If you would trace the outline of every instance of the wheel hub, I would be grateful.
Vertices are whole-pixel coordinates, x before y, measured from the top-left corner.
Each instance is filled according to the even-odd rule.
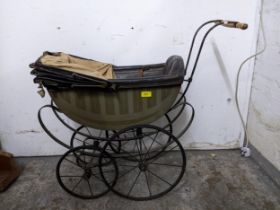
[[[83,177],[88,180],[88,178],[89,180],[92,175],[92,172],[90,168],[89,169],[85,169],[85,171]]]
[[[141,171],[146,171],[147,169],[147,164],[145,163],[141,163],[143,162],[139,163],[139,166],[138,166]]]

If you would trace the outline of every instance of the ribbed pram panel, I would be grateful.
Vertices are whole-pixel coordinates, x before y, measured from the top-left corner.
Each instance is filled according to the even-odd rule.
[[[76,89],[53,91],[49,91],[52,98],[59,109],[71,119],[81,124],[95,128],[108,130],[115,129],[120,129],[132,125],[151,123],[159,118],[166,113],[176,98],[179,92],[180,86],[167,87],[138,89],[129,89],[114,91],[107,91],[92,89]],[[142,97],[142,91],[147,91],[151,92],[151,97]]]

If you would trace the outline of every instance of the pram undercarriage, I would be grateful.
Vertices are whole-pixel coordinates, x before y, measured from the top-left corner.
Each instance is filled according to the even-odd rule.
[[[56,173],[58,181],[64,190],[75,196],[82,198],[97,198],[111,191],[123,197],[134,200],[148,200],[158,198],[173,189],[179,182],[183,176],[186,168],[186,157],[184,149],[178,140],[189,128],[194,118],[194,108],[187,101],[185,96],[192,80],[203,45],[208,34],[216,27],[222,25],[228,27],[246,29],[247,25],[232,21],[214,20],[205,23],[199,27],[194,36],[185,67],[181,56],[171,56],[165,63],[148,65],[125,66],[104,65],[93,63],[99,67],[98,77],[76,71],[61,66],[45,65],[42,61],[43,56],[61,56],[56,53],[46,53],[33,64],[31,64],[32,72],[35,76],[34,82],[40,84],[40,93],[44,94],[43,86],[47,89],[52,99],[51,104],[43,106],[38,113],[38,118],[42,127],[51,138],[61,145],[69,149],[60,159],[57,165]],[[74,132],[68,144],[55,136],[44,123],[41,112],[46,109],[51,109],[56,117],[67,128]],[[209,24],[214,24],[204,35],[188,79],[184,79],[188,67],[196,37],[201,28]],[[190,110],[188,122],[183,126],[179,132],[174,133],[173,125],[188,106]],[[63,114],[81,125],[77,127],[71,126],[62,116]],[[112,78],[104,78],[104,68],[107,72],[113,70]],[[70,60],[82,59],[82,62],[92,62],[92,60],[71,56]],[[180,93],[180,87],[184,88]]]

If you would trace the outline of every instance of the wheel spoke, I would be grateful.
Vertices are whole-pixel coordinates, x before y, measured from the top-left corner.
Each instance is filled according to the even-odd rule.
[[[148,152],[148,149],[144,141],[142,141],[143,144],[147,153],[145,153],[144,157],[144,161],[147,159],[145,158],[147,154],[149,159],[150,157],[150,156]]]
[[[131,167],[137,167],[139,165],[132,165],[122,164],[118,164],[118,166]]]
[[[142,161],[142,157],[141,152],[138,146],[137,140],[135,140],[135,141],[137,148],[140,159],[141,163]],[[139,141],[140,143],[140,140]]]
[[[88,184],[91,195],[92,197],[93,195],[93,193],[88,179],[86,179]]]
[[[144,141],[142,141],[143,146],[144,144],[145,150],[146,151],[148,151],[148,149]]]
[[[102,173],[111,173],[116,171],[114,170],[110,170],[106,171],[102,171]],[[92,174],[92,175],[96,175],[101,173],[94,173],[96,174]]]
[[[101,179],[103,178],[98,177],[97,174],[92,174],[96,179],[102,182],[105,182]]]
[[[133,183],[133,184],[129,190],[127,194],[128,196],[130,194],[136,183],[141,173],[141,170],[139,170],[139,172]]]
[[[76,137],[73,139],[75,139],[83,143],[85,143],[85,141],[80,139]]]
[[[76,166],[79,166],[77,167],[82,168],[81,166],[80,166],[76,163],[71,160],[70,160],[66,158],[63,160],[65,160],[71,163]]]
[[[126,154],[127,154],[132,158],[137,161],[138,161],[138,159],[130,153],[121,148],[119,149],[122,151]],[[116,146],[115,144],[114,146]],[[112,142],[112,144],[113,144],[113,143]]]
[[[119,179],[123,177],[134,170],[134,169],[138,167],[139,166],[135,166],[135,167],[128,170],[123,173],[122,175],[118,176],[118,180]],[[114,180],[110,182],[106,182],[109,184],[113,184],[112,183]],[[103,174],[103,171],[102,172]],[[106,181],[107,181],[107,180],[106,179]]]
[[[95,157],[94,154],[95,156],[95,149],[92,149],[92,155],[89,163],[87,164],[91,164],[93,161]],[[94,167],[96,167],[95,165]]]
[[[147,185],[149,192],[149,196],[153,196],[152,195],[149,183],[147,173],[148,172],[144,171],[145,176]]]
[[[62,175],[59,177],[66,177],[64,178],[69,177],[82,177],[82,175]]]
[[[88,132],[90,136],[93,136],[88,128],[89,127],[85,127]]]
[[[173,185],[169,183],[169,182],[162,178],[157,175],[150,170],[148,168],[147,170],[150,174],[151,172],[151,174],[159,179],[164,182],[171,186]]]
[[[110,144],[108,148],[106,148],[106,151],[110,151],[114,152],[114,150],[113,150],[111,145]]]
[[[161,157],[166,153],[169,152],[175,148],[179,146],[177,145],[174,146],[174,147],[167,151],[163,151],[159,152],[159,156],[158,154],[151,162],[147,162],[150,164],[157,160]],[[172,144],[171,142],[167,147]]]
[[[124,144],[123,142],[121,146],[123,147],[131,141],[126,141]],[[120,141],[119,143],[121,143]]]
[[[155,141],[156,138],[159,132],[158,130],[154,138],[153,137],[153,141],[150,146],[145,156],[144,157],[144,161],[146,161],[147,157],[146,157],[148,154]]]
[[[139,139],[140,155],[141,162],[142,161],[144,160],[142,158],[143,152],[142,148],[143,150],[142,145],[142,139]]]
[[[101,137],[103,131],[101,129],[98,136],[99,137]]]
[[[138,141],[134,141],[134,145],[132,149],[132,153],[133,152],[136,150],[137,142]]]
[[[72,189],[73,193],[74,191],[81,182],[83,179],[83,177],[80,178],[80,179]]]
[[[163,165],[173,167],[182,167],[182,165],[173,164],[169,164],[159,163],[151,162],[147,164]]]
[[[156,139],[155,142],[161,146],[163,146],[164,148],[165,145],[161,143],[159,143]],[[167,141],[167,143],[168,143],[168,142]]]
[[[140,157],[140,160],[143,161],[142,156],[143,155],[142,150],[142,139],[143,141],[142,133],[143,135],[142,131],[143,132],[142,128],[137,128],[135,131],[137,135],[137,136],[134,137],[137,138],[136,141],[136,143],[138,138],[139,143],[139,147],[138,149]]]
[[[84,163],[86,163],[86,155],[84,154],[83,157]],[[85,149],[81,150],[83,151],[83,154],[85,151]]]
[[[138,167],[139,166],[136,166],[128,170],[118,177],[119,180],[122,176],[123,177],[134,170],[134,169]]]

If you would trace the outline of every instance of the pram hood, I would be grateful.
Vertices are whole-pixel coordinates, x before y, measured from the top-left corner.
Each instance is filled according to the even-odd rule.
[[[39,59],[37,62],[45,66],[61,69],[72,72],[88,76],[95,77],[107,80],[108,79],[112,79],[114,78],[113,73],[113,69],[111,64],[109,64],[93,60],[82,58],[64,53],[62,52],[53,53],[49,52],[45,52]]]
[[[118,89],[137,88],[171,86],[178,86],[182,84],[185,74],[183,59],[179,56],[174,55],[169,57],[166,63],[152,64],[148,65],[118,66],[84,58],[60,52],[56,53],[46,52],[42,56],[38,58],[36,62],[29,66],[33,69],[31,73],[36,76],[34,82],[42,85],[50,89],[60,89],[80,87],[93,88],[103,88]]]

